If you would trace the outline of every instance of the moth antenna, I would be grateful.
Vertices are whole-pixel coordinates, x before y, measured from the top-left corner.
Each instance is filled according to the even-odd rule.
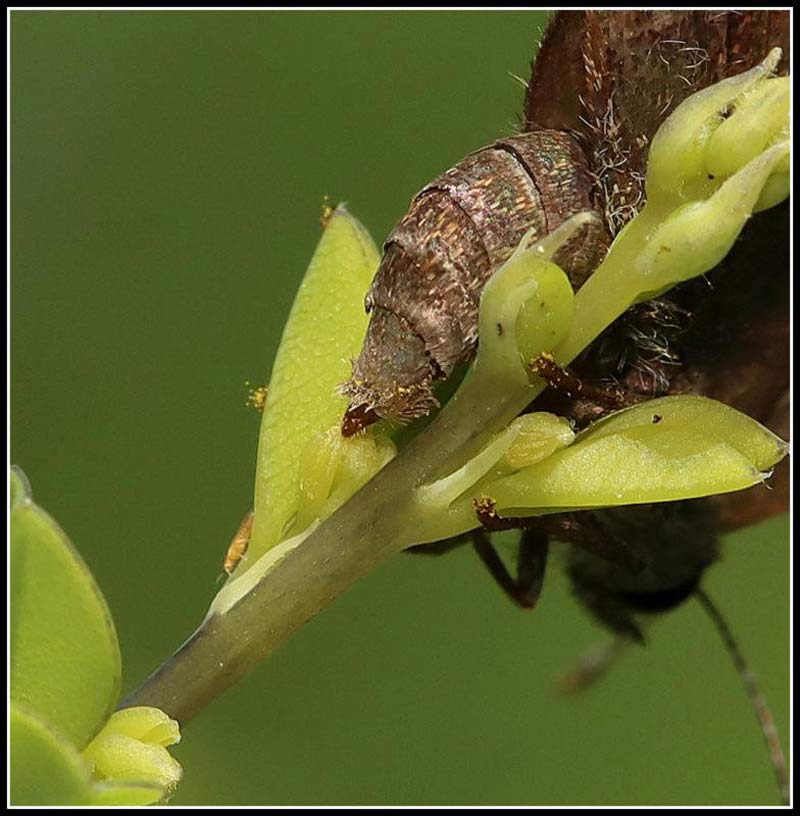
[[[783,804],[789,805],[789,777],[785,759],[773,717],[759,686],[756,678],[745,659],[729,626],[719,609],[704,590],[698,588],[695,592],[697,598],[709,616],[717,630],[741,678],[751,702],[765,740]]]

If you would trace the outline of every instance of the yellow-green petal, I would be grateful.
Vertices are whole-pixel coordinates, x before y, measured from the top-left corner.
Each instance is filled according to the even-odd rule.
[[[730,445],[751,462],[754,467],[762,471],[770,469],[788,453],[788,446],[786,442],[752,418],[728,405],[706,397],[691,395],[680,395],[656,399],[613,413],[593,424],[577,437],[576,443],[590,439],[594,440],[616,433],[625,432],[638,427],[653,429],[658,433],[668,430],[682,430],[691,431]]]
[[[494,499],[500,512],[525,514],[548,508],[585,508],[678,500],[740,490],[763,481],[765,472],[786,454],[787,445],[758,423],[729,407],[702,397],[673,397],[649,402],[621,412],[597,424],[579,436],[573,445],[511,476],[483,485],[484,493]]]
[[[320,518],[326,518],[342,505],[394,457],[396,450],[391,440],[380,434],[370,432],[341,440],[338,465],[328,498],[321,511]]]
[[[499,511],[507,515],[520,515],[540,507],[587,508],[678,500],[734,491],[749,487],[762,480],[763,475],[733,448],[722,443],[708,444],[703,437],[683,432],[668,435],[657,442],[638,440],[622,434],[568,449],[542,462],[487,487],[486,494],[495,501]],[[687,452],[681,457],[667,455],[667,450],[682,448]]]
[[[84,758],[90,764],[96,779],[125,782],[139,782],[161,786],[166,796],[176,787],[183,774],[182,767],[163,746],[141,741],[123,734],[101,732],[84,751]]]
[[[181,738],[179,727],[177,722],[160,709],[148,706],[137,706],[122,709],[114,712],[103,728],[103,734],[119,734],[145,742],[165,747],[179,743]]]
[[[656,230],[636,261],[636,266],[648,288],[655,292],[710,270],[727,255],[745,224],[752,214],[767,181],[778,163],[782,161],[789,151],[789,142],[784,142],[767,149],[732,176],[707,200],[693,202],[678,208]]]
[[[781,51],[775,47],[761,64],[748,71],[723,80],[691,95],[678,106],[659,128],[652,141],[649,153],[646,185],[648,202],[661,206],[673,207],[683,202],[705,198],[718,182],[710,178],[706,162],[708,142],[724,120],[724,113],[744,94],[768,81],[770,76],[780,59]]]
[[[551,352],[565,337],[571,322],[574,310],[574,295],[572,287],[567,276],[557,265],[550,262],[540,261],[534,277],[538,285],[536,290],[521,308],[516,326],[517,341],[523,360],[527,362],[545,352]]]
[[[364,296],[379,264],[379,252],[364,228],[343,206],[338,206],[329,220],[298,291],[276,356],[269,388],[269,399],[263,415],[259,442],[255,490],[255,514],[247,564],[251,565],[282,538],[298,509],[300,457],[309,439],[340,421],[346,406],[346,399],[338,394],[337,386],[349,378],[351,359],[357,355],[366,331],[368,319],[364,307]]]
[[[723,177],[733,174],[767,148],[789,120],[790,90],[789,77],[769,79],[762,83],[737,104],[732,114],[720,124],[708,142],[706,160],[708,172],[714,175]]]
[[[548,457],[556,451],[573,443],[575,435],[567,419],[545,412],[536,412],[520,416],[511,426],[518,428],[518,434],[499,463],[499,467],[516,470],[529,466]]]
[[[419,503],[433,510],[444,510],[491,472],[489,478],[502,476],[532,464],[551,455],[557,450],[571,444],[575,435],[567,420],[545,412],[521,415],[505,429],[494,436],[479,452],[456,471],[434,482],[418,487],[416,498]]]
[[[497,383],[505,380],[509,388],[514,384],[528,386],[526,365],[533,358],[556,347],[566,336],[573,316],[574,298],[572,287],[566,274],[549,259],[579,230],[594,219],[592,213],[580,213],[569,219],[552,233],[532,246],[528,246],[531,234],[525,235],[511,256],[492,276],[482,292],[479,315],[479,330],[480,342],[476,359],[461,388],[473,388],[486,378]]]

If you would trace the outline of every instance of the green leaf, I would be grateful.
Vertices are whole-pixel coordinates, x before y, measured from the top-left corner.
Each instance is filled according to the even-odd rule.
[[[725,405],[702,397],[670,397],[648,402],[620,412],[596,424],[579,436],[573,445],[511,476],[483,486],[483,493],[494,500],[499,511],[509,515],[540,511],[545,508],[585,508],[678,500],[740,490],[763,481],[763,470],[770,468],[786,454],[787,446],[780,439],[753,420]]]
[[[87,805],[91,798],[91,782],[89,770],[72,743],[38,716],[12,700],[10,715],[10,784],[11,804],[16,806],[29,805]]]
[[[108,717],[117,701],[121,678],[120,652],[111,616],[100,591],[82,559],[53,519],[33,503],[20,472],[12,473],[10,633],[11,698],[35,712],[81,749],[87,744]]]
[[[255,514],[247,562],[243,561],[240,570],[245,569],[282,538],[298,509],[300,457],[308,440],[341,421],[347,402],[336,388],[350,376],[350,360],[357,355],[366,332],[368,317],[364,308],[364,297],[380,260],[379,252],[364,228],[343,206],[338,206],[326,226],[299,290],[286,325],[274,365],[260,433],[255,490]]]

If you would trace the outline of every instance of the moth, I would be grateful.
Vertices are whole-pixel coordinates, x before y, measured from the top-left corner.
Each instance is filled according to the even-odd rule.
[[[556,13],[544,35],[525,95],[520,133],[473,153],[421,190],[385,242],[383,259],[365,302],[371,318],[364,345],[343,391],[350,400],[341,431],[350,436],[380,418],[409,421],[436,408],[435,384],[473,356],[477,340],[477,307],[483,285],[529,229],[544,236],[578,211],[595,211],[602,226],[584,229],[556,259],[577,289],[603,257],[614,236],[641,208],[645,200],[644,177],[649,143],[662,121],[689,95],[717,81],[752,68],[776,45],[784,50],[778,73],[789,71],[789,15],[787,11],[565,11]],[[549,410],[583,425],[614,407],[668,394],[699,393],[733,405],[787,438],[789,402],[788,203],[756,216],[725,261],[703,278],[684,283],[658,299],[632,307],[574,362],[570,372],[550,371],[551,387],[528,410]],[[789,779],[769,715],[718,609],[700,587],[703,573],[719,556],[719,535],[788,509],[788,465],[784,462],[772,477],[771,488],[711,499],[554,515],[536,519],[501,519],[490,506],[476,508],[484,529],[471,537],[477,553],[506,593],[522,607],[534,607],[542,588],[550,541],[569,544],[568,570],[575,594],[595,617],[619,639],[643,642],[642,616],[671,609],[694,595],[712,616],[742,673],[763,728],[784,798]],[[492,531],[522,527],[517,574],[513,577],[490,543]],[[442,553],[461,543],[461,539],[412,548],[415,552]]]

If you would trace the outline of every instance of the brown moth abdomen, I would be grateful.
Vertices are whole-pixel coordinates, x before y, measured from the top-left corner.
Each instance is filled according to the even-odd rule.
[[[532,241],[549,234],[575,213],[598,209],[591,199],[592,183],[583,150],[568,132],[542,130],[502,140],[473,153],[429,184],[417,195],[384,244],[384,256],[365,302],[371,318],[363,348],[353,367],[353,376],[342,388],[350,403],[342,428],[345,435],[351,435],[379,417],[407,421],[426,414],[437,404],[432,392],[434,382],[449,375],[456,365],[470,358],[476,345],[480,293],[492,273],[507,259],[528,231],[533,230]],[[576,286],[583,282],[605,253],[608,240],[598,225],[585,228],[556,259]]]

